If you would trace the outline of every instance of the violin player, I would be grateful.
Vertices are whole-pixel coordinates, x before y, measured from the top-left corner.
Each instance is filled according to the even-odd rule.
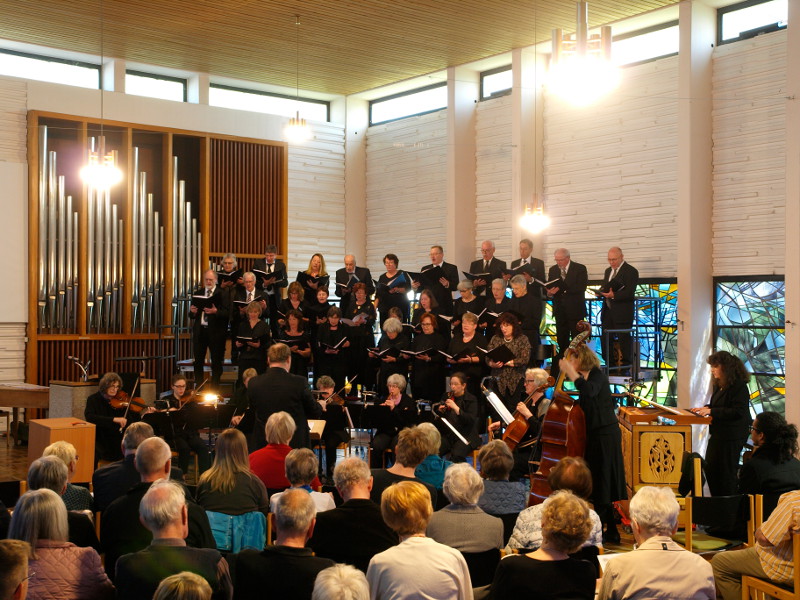
[[[439,403],[434,404],[433,409],[436,415],[449,422],[470,444],[465,444],[450,428],[442,424],[436,423],[441,435],[441,441],[439,452],[441,456],[450,455],[449,459],[454,462],[464,462],[469,454],[480,445],[480,439],[477,432],[478,412],[478,402],[476,397],[467,391],[467,377],[464,373],[456,372],[450,376],[450,391],[445,394]]]
[[[191,416],[196,409],[198,397],[193,391],[187,391],[187,380],[182,374],[177,374],[172,377],[171,384],[172,393],[160,399],[169,403],[167,413],[170,417],[173,431],[173,437],[175,449],[178,453],[178,467],[187,474],[192,450],[198,455],[198,469],[197,478],[210,467],[211,457],[206,445],[201,439],[197,428],[191,426]]]
[[[131,410],[128,395],[122,389],[122,379],[116,372],[108,372],[100,379],[98,391],[87,398],[84,414],[85,420],[96,426],[95,456],[95,463],[99,460],[109,461],[113,462],[122,458],[121,443],[124,429],[131,423],[139,420],[144,406],[141,401],[137,402]]]
[[[330,376],[324,375],[318,378],[316,385],[317,389],[317,400],[323,410],[322,414],[326,424],[322,436],[325,446],[326,475],[328,480],[332,480],[336,459],[337,445],[350,442],[350,436],[346,429],[348,425],[343,397],[335,392],[335,382]]]

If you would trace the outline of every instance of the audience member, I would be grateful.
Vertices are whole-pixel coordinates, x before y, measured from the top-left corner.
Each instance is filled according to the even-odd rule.
[[[83,600],[110,599],[114,597],[114,587],[104,572],[99,555],[93,548],[82,548],[68,542],[67,510],[60,496],[51,490],[44,488],[26,492],[17,501],[9,529],[9,537],[27,542],[32,548],[29,569],[33,574],[29,580],[28,594],[30,598],[69,600],[74,598]],[[60,460],[50,456],[63,466]]]
[[[322,571],[317,575],[311,600],[370,600],[369,587],[364,573],[347,564],[337,564]]]
[[[4,539],[7,537],[8,529],[10,523],[10,519],[11,515],[8,509],[2,501],[0,501],[0,539]]]
[[[381,510],[384,520],[400,537],[400,544],[375,555],[370,562],[367,571],[372,600],[430,598],[459,600],[472,598],[472,584],[466,561],[460,552],[425,536],[425,532],[432,514],[431,504],[423,484],[412,481],[401,481],[386,488],[382,495]]]
[[[262,600],[267,592],[273,598],[311,599],[315,578],[319,572],[335,564],[332,560],[315,556],[310,548],[304,546],[313,533],[315,522],[315,508],[309,494],[299,489],[291,489],[282,494],[272,515],[276,533],[276,545],[267,547],[262,551],[244,550],[233,557],[233,568],[235,587],[234,597],[238,600]]]
[[[335,504],[332,494],[314,491],[311,485],[316,477],[319,467],[319,462],[314,452],[306,448],[291,450],[285,460],[285,474],[292,487],[303,489],[310,494],[315,506],[317,514],[335,508]],[[270,499],[270,510],[274,512],[276,504],[282,493],[276,493]]]
[[[64,492],[62,498],[68,510],[73,511],[92,510],[93,506],[93,501],[92,496],[88,488],[74,485],[70,483],[74,477],[77,464],[79,457],[75,448],[72,444],[66,441],[57,441],[45,448],[43,452],[42,456],[55,456],[62,460],[68,468],[68,481]]]
[[[251,453],[249,457],[250,469],[264,484],[269,491],[287,489],[291,484],[285,475],[285,458],[292,449],[289,444],[295,432],[296,424],[289,413],[282,411],[271,414],[268,418],[265,427],[266,446]],[[322,485],[316,477],[311,487],[317,489]]]
[[[125,494],[113,501],[102,515],[100,533],[101,545],[105,553],[105,568],[110,577],[114,578],[116,562],[120,556],[142,550],[150,544],[152,538],[151,534],[140,521],[139,509],[141,500],[154,481],[167,478],[171,470],[171,451],[167,443],[161,438],[151,437],[141,442],[136,451],[134,464],[140,475],[140,482],[131,487]],[[216,548],[216,546],[205,511],[187,497],[188,517],[188,534],[186,541],[187,545],[196,548]]]
[[[670,538],[677,532],[679,507],[672,488],[645,486],[638,490],[630,502],[631,525],[636,545],[633,552],[626,553],[607,562],[597,600],[630,600],[671,599],[714,600],[716,596],[712,571],[710,563],[699,555],[686,550]],[[658,551],[656,561],[653,553],[648,551]]]
[[[19,540],[12,540],[2,539],[0,543],[0,600],[25,600],[27,595],[29,578],[28,573],[28,562],[31,551],[30,545],[26,542]]]
[[[442,489],[446,470],[454,463],[439,456],[439,451],[441,444],[441,435],[439,431],[432,423],[425,422],[418,425],[417,428],[425,433],[425,439],[427,457],[415,468],[415,475],[418,479],[435,487],[438,491]]]
[[[151,425],[145,422],[140,421],[130,424],[125,431],[121,444],[123,459],[100,467],[94,473],[92,478],[94,498],[94,507],[96,511],[104,511],[112,501],[124,494],[141,480],[140,475],[135,466],[134,461],[136,450],[141,442],[146,439],[154,437],[154,431]],[[183,483],[183,474],[177,467],[172,467],[170,478]]]
[[[524,598],[534,600],[552,600],[563,598],[593,600],[596,581],[596,568],[589,562],[573,558],[568,555],[578,550],[587,537],[593,526],[587,502],[567,490],[561,490],[550,496],[543,504],[541,516],[542,532],[542,544],[537,550],[529,554],[508,557],[500,561],[491,586],[491,597],[496,598]]]
[[[182,572],[168,577],[161,581],[153,597],[153,600],[211,600],[212,592],[211,588],[206,580],[198,575],[187,571]]]
[[[475,553],[503,547],[503,522],[498,518],[487,514],[476,505],[484,487],[482,479],[471,465],[464,463],[459,463],[448,468],[445,475],[443,491],[450,504],[432,515],[427,528],[427,535],[434,540],[463,552]]]
[[[744,494],[763,494],[768,496],[765,500],[765,517],[769,516],[780,494],[790,491],[800,489],[800,461],[797,457],[798,451],[798,431],[796,426],[788,423],[781,414],[774,412],[761,412],[755,419],[751,428],[751,438],[755,449],[750,459],[745,462],[739,471],[738,492]]]
[[[220,600],[231,600],[233,590],[227,563],[217,550],[187,547],[185,539],[188,534],[188,509],[184,491],[178,484],[162,479],[153,483],[142,498],[140,505],[140,520],[152,534],[152,540],[149,546],[137,552],[120,556],[116,566],[117,600],[133,600],[152,597],[162,579],[178,572],[189,571],[203,577],[214,590],[214,598]]]
[[[334,560],[338,563],[351,564],[365,573],[371,557],[398,543],[397,535],[384,523],[379,506],[370,499],[370,491],[372,487],[372,475],[366,462],[356,457],[349,457],[338,463],[335,468],[333,477],[336,487],[344,502],[337,508],[318,514],[314,533],[308,543],[316,555]]]
[[[383,491],[392,484],[401,481],[416,481],[424,485],[430,493],[432,507],[436,506],[437,492],[433,486],[415,477],[415,469],[427,455],[428,449],[425,432],[417,427],[409,427],[400,431],[395,449],[396,461],[389,469],[372,469],[373,485],[370,497],[376,504],[380,503]]]
[[[247,451],[247,441],[243,433],[236,429],[226,429],[217,438],[213,464],[200,478],[196,494],[197,503],[206,510],[229,515],[239,515],[260,510],[266,516],[269,512],[269,504],[265,484],[250,469]]]
[[[509,481],[510,474],[514,464],[514,458],[507,444],[501,440],[492,440],[481,448],[478,454],[478,461],[480,468],[480,474],[484,479],[484,491],[478,501],[478,506],[487,513],[494,515],[500,515],[518,513],[527,507],[528,495],[528,489],[525,483],[518,481]]]

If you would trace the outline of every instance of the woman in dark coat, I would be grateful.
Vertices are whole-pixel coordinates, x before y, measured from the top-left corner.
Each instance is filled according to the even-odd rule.
[[[708,485],[712,496],[731,495],[736,493],[738,467],[740,454],[749,434],[751,422],[748,383],[750,376],[740,359],[725,351],[714,352],[707,360],[714,380],[713,393],[710,402],[705,406],[691,410],[696,414],[702,416],[710,416],[712,420],[709,429],[709,438],[706,455]]]
[[[613,502],[627,498],[621,442],[621,435],[615,410],[616,404],[612,396],[608,379],[601,369],[597,355],[585,345],[580,345],[559,362],[560,369],[572,381],[579,392],[578,402],[585,414],[586,428],[586,441],[585,458],[592,473],[593,490],[591,498],[595,511],[605,526],[603,537],[604,542],[618,543],[620,538],[616,526],[614,515]]]
[[[413,426],[418,416],[417,403],[405,393],[406,385],[406,378],[399,374],[391,374],[387,381],[388,394],[384,402],[376,406],[375,427],[376,431],[371,446],[371,467],[380,469],[383,465],[383,454],[385,450],[395,447],[399,432],[404,428]]]
[[[445,390],[445,382],[446,370],[445,357],[438,351],[446,349],[446,342],[437,329],[438,325],[436,315],[429,313],[421,314],[420,323],[423,332],[416,335],[412,344],[412,351],[417,352],[429,351],[423,354],[411,355],[412,369],[412,392],[415,400],[428,400],[433,401],[441,397]]]

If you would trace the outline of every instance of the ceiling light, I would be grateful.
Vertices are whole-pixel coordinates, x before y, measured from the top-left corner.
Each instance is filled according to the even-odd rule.
[[[296,38],[296,98],[298,105],[298,109],[295,117],[292,117],[284,128],[284,137],[291,143],[301,143],[309,140],[312,136],[312,131],[305,119],[300,117],[299,108],[299,36],[300,16],[295,14]]]

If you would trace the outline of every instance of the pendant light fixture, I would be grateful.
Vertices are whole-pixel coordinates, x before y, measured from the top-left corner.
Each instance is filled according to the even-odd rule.
[[[300,15],[295,15],[296,39],[296,98],[298,105],[296,116],[292,117],[284,129],[284,134],[287,140],[291,143],[297,144],[302,143],[308,140],[312,137],[311,129],[304,118],[300,118],[299,105],[299,50],[300,44],[299,37]]]

